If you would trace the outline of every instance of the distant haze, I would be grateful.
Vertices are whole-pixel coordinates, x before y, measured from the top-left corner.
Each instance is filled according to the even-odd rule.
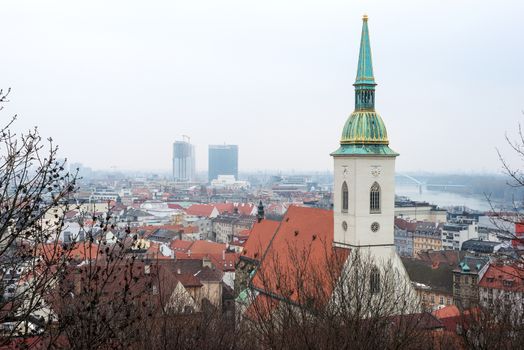
[[[1,122],[16,112],[21,117],[15,128],[22,130],[37,124],[43,135],[52,136],[69,160],[100,169],[170,169],[173,142],[184,134],[196,145],[197,169],[207,169],[207,145],[225,143],[239,145],[239,169],[329,170],[333,167],[329,153],[336,150],[344,122],[353,109],[353,84],[356,72],[362,14],[368,13],[377,91],[377,109],[386,123],[391,147],[401,154],[396,164],[399,171],[496,171],[501,168],[494,148],[499,147],[512,159],[504,141],[505,131],[514,136],[524,108],[524,1],[449,0],[445,1],[288,1],[276,0],[96,1],[8,0],[2,2],[0,13],[1,43],[0,86],[13,88],[10,102],[0,114]]]

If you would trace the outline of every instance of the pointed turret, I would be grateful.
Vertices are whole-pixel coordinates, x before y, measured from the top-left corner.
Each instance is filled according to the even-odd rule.
[[[258,207],[257,219],[259,223],[264,219],[265,215],[264,207],[262,202],[260,199]]]

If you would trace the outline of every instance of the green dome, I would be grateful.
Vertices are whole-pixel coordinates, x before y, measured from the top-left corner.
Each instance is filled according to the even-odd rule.
[[[395,157],[399,155],[388,146],[389,142],[385,125],[379,114],[375,112],[375,89],[376,85],[373,74],[370,44],[368,26],[368,18],[364,15],[360,47],[359,60],[356,80],[354,84],[355,88],[355,111],[350,115],[345,124],[340,142],[340,147],[334,152],[330,154],[334,157],[374,156],[385,157]]]
[[[371,110],[358,110],[353,112],[347,120],[344,126],[340,143],[341,145],[348,144],[360,144],[364,145],[379,144],[388,145],[389,143],[386,128],[379,114]]]

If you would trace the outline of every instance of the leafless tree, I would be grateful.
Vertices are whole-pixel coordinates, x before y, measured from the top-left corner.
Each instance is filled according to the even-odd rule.
[[[474,349],[512,349],[524,347],[524,313],[523,304],[524,300],[520,297],[516,299],[506,299],[502,298],[480,303],[467,310],[461,310],[459,325],[460,336],[467,347]],[[517,165],[504,156],[501,150],[497,149],[498,156],[502,166],[502,170],[508,179],[507,184],[513,191],[512,206],[508,208],[500,208],[487,196],[488,201],[491,207],[491,220],[497,229],[507,237],[520,242],[520,244],[524,243],[521,237],[514,233],[517,226],[524,224],[524,219],[521,208],[524,201],[522,197],[524,190],[524,174],[522,170],[522,163]],[[518,162],[524,162],[524,130],[519,122],[515,140],[507,132],[505,136],[506,142]],[[496,259],[503,264],[515,264],[522,267],[522,257],[518,254],[505,254],[498,253]],[[519,291],[523,282],[521,275],[515,274],[514,279]],[[509,297],[511,293],[501,292],[504,296]],[[504,273],[510,273],[508,269]]]
[[[524,347],[524,314],[520,305],[515,305],[514,301],[509,302],[503,299],[498,299],[493,301],[490,305],[478,306],[461,312],[460,318],[457,323],[458,333],[466,347],[470,349],[486,350],[489,349],[520,349]]]
[[[150,294],[148,305],[152,306],[147,311],[147,316],[142,318],[142,322],[137,332],[138,340],[132,348],[141,349],[148,347],[156,349],[244,349],[246,337],[241,335],[240,329],[235,327],[234,322],[223,315],[222,310],[204,299],[201,306],[196,309],[190,306],[195,304],[189,295],[182,292],[183,288],[179,283],[177,275],[173,273],[168,262],[156,264],[151,282],[155,289],[155,293]]]
[[[491,208],[491,220],[495,227],[509,237],[515,239],[520,238],[513,234],[516,225],[524,223],[524,219],[520,209],[524,203],[524,173],[521,169],[521,164],[516,165],[507,158],[500,149],[496,149],[502,167],[502,171],[507,177],[507,184],[512,192],[512,206],[508,208],[501,208],[492,201],[490,196],[486,194],[487,200]],[[517,134],[514,139],[506,132],[505,139],[506,143],[514,156],[516,156],[516,161],[521,163],[524,162],[524,131],[520,122],[517,129]]]
[[[127,348],[136,341],[136,326],[144,315],[143,310],[148,308],[147,297],[152,292],[151,281],[151,266],[149,262],[137,259],[130,249],[137,239],[131,235],[128,227],[120,237],[108,240],[106,233],[116,228],[111,222],[111,216],[93,217],[93,223],[88,227],[81,228],[85,231],[85,240],[71,243],[73,253],[78,253],[81,257],[80,261],[73,256],[68,257],[69,265],[56,273],[59,281],[50,293],[49,300],[55,314],[54,328],[47,333],[53,348],[65,344],[65,348],[88,349],[104,349]]]
[[[408,349],[431,348],[437,343],[435,333],[440,328],[437,321],[432,315],[420,312],[418,299],[409,283],[390,262],[378,263],[367,252],[356,249],[350,251],[325,245],[322,258],[310,248],[297,249],[290,245],[287,253],[289,264],[281,264],[281,257],[274,255],[271,262],[263,261],[251,283],[251,293],[240,326],[247,327],[261,349],[286,349],[357,348]]]
[[[18,134],[12,131],[17,117],[13,116],[0,130],[0,328],[0,345],[10,343],[14,337],[31,335],[35,336],[44,332],[51,321],[52,316],[45,299],[46,293],[55,282],[55,271],[65,265],[65,260],[61,264],[51,264],[40,258],[42,250],[49,244],[58,244],[64,221],[63,213],[69,209],[72,196],[76,188],[76,175],[67,173],[64,169],[64,162],[57,161],[58,148],[51,139],[43,140],[36,128]],[[8,102],[9,91],[0,90],[0,106]]]

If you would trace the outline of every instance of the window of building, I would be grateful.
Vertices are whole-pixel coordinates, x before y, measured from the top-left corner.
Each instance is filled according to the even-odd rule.
[[[370,278],[370,290],[372,294],[376,294],[380,292],[380,273],[378,269],[379,268],[373,267],[371,271]]]
[[[370,190],[370,212],[373,213],[380,213],[381,209],[380,204],[380,185],[376,182],[374,182]]]
[[[444,297],[442,296],[440,296],[439,300],[439,304],[444,305]]]
[[[344,182],[342,186],[342,210],[343,212],[347,212],[348,210],[348,187],[346,182]]]

